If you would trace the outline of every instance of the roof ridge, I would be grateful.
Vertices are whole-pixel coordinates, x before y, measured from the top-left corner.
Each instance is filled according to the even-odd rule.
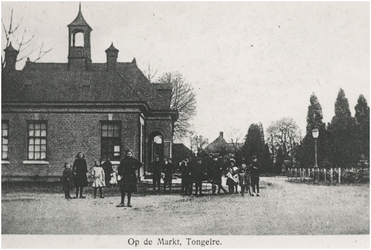
[[[136,96],[140,101],[143,101],[141,97],[140,99],[140,97],[133,89],[130,84],[126,82],[123,76],[118,72],[117,73],[123,81],[129,88]]]

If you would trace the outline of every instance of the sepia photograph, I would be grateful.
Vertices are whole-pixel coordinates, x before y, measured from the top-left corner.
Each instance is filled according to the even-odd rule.
[[[1,125],[2,137],[1,184],[1,248],[104,248],[221,248],[225,249],[346,248],[370,248],[370,2],[227,2],[198,2],[54,1],[36,2],[2,1],[1,6],[2,34]]]

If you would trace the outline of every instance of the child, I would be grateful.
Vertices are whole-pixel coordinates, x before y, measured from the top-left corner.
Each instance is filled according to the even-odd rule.
[[[92,186],[94,189],[94,198],[96,198],[97,189],[99,188],[100,198],[104,198],[102,194],[102,187],[106,186],[105,185],[105,175],[104,170],[101,166],[99,161],[95,161],[95,165],[92,170],[92,175],[93,181]]]
[[[63,180],[63,189],[65,192],[65,199],[72,199],[72,197],[70,195],[70,191],[73,187],[73,174],[71,168],[71,166],[68,162],[64,163]]]
[[[228,171],[226,175],[227,179],[227,183],[226,183],[228,187],[229,191],[229,193],[234,193],[235,186],[236,188],[236,193],[237,191],[238,176],[236,174],[236,170],[235,161],[232,157],[232,159],[230,159],[230,165],[228,169]]]
[[[111,178],[109,182],[111,185],[116,186],[117,182],[118,184],[117,176],[117,172],[115,171],[113,171],[110,175]]]
[[[247,171],[247,167],[246,164],[242,164],[240,171],[238,175],[239,179],[239,184],[241,187],[241,192],[242,196],[244,196],[244,192],[246,188],[247,189],[247,193],[251,192],[250,191],[250,187],[249,189],[250,183],[249,176]]]

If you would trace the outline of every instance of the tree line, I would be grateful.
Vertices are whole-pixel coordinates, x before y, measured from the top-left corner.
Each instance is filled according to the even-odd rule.
[[[291,117],[285,117],[272,123],[266,131],[266,139],[262,123],[251,124],[246,135],[244,144],[238,157],[248,159],[253,155],[257,155],[260,160],[265,172],[271,172],[280,173],[283,167],[297,167],[306,168],[315,166],[315,144],[312,132],[315,127],[319,130],[317,154],[319,167],[326,166],[346,168],[344,167],[356,167],[361,158],[369,160],[369,117],[370,111],[367,101],[363,95],[359,96],[358,101],[355,107],[355,116],[353,117],[351,113],[348,100],[343,89],[340,89],[334,105],[334,115],[329,123],[324,123],[323,118],[322,107],[317,97],[314,93],[310,96],[310,104],[308,107],[306,133],[302,139],[299,128]]]

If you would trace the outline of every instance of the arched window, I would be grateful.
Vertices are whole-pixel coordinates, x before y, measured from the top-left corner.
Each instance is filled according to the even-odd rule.
[[[84,47],[84,34],[82,32],[78,32],[74,34],[73,41],[73,46],[76,47]]]
[[[162,134],[157,131],[154,132],[152,132],[149,136],[149,145],[148,150],[149,150],[148,154],[149,158],[148,157],[149,162],[153,162],[155,157],[155,156],[159,156],[161,162],[164,158],[164,145],[163,138]]]

